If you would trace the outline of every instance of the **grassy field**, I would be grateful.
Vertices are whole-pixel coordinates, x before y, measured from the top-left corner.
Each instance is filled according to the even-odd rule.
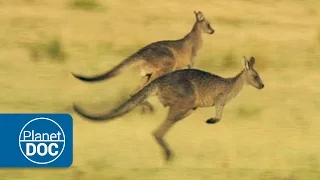
[[[218,179],[254,180],[258,179],[305,180],[320,180],[320,85],[320,1],[302,0],[263,1],[253,0],[223,1],[211,0],[183,1],[93,0],[0,0],[0,111],[5,112],[68,112],[74,117],[74,163],[69,169],[39,170],[31,169],[0,169],[1,180],[29,179],[38,180],[68,179],[72,180],[133,179]],[[101,83],[89,84],[78,81],[71,76],[70,71],[87,75],[99,74],[112,67],[144,45],[159,40],[180,38],[190,31],[195,19],[193,10],[201,10],[216,32],[212,35],[203,34],[204,44],[197,57],[196,67],[226,77],[236,75],[242,68],[242,56],[255,56],[257,69],[265,85],[263,91],[247,86],[225,109],[222,121],[214,125],[208,125],[204,122],[215,113],[214,108],[200,109],[176,125],[165,137],[175,153],[174,161],[165,164],[159,147],[150,134],[165,117],[167,110],[162,107],[155,97],[149,99],[157,107],[154,114],[141,115],[138,109],[112,122],[97,124],[85,120],[72,111],[71,104],[76,102],[84,108],[96,112],[110,109],[129,96],[139,83],[139,72],[132,68],[117,77]]]

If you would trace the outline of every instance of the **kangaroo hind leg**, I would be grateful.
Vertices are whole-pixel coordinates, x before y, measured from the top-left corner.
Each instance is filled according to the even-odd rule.
[[[145,74],[145,75],[141,77],[140,83],[138,87],[138,89],[137,87],[131,95],[132,97],[133,95],[134,94],[135,94],[145,87],[147,83],[148,84],[149,83],[149,79],[150,79],[152,75],[151,73],[149,74]]]
[[[172,71],[174,67],[174,64],[170,64],[168,63],[165,69],[162,69],[151,73],[144,76],[144,83],[145,84],[141,85],[141,89],[145,86],[147,85],[157,78],[163,75]],[[149,112],[151,113],[154,112],[154,108],[152,104],[148,101],[146,100],[140,104],[141,108],[141,113],[143,114]]]
[[[141,109],[141,113],[144,114],[149,112],[150,113],[154,112],[154,108],[151,104],[151,103],[146,100],[144,101],[140,104]],[[141,90],[144,87],[152,81],[151,76],[152,78],[152,73],[148,74],[147,73],[144,77],[143,75],[140,86],[137,91]]]
[[[162,149],[164,153],[165,159],[167,161],[171,160],[172,156],[172,152],[169,147],[169,146],[165,140],[163,138],[165,135],[174,124],[178,121],[190,115],[194,110],[195,109],[191,107],[186,108],[182,108],[177,106],[175,107],[171,106],[169,109],[169,111],[166,119],[153,133],[153,135],[157,142],[160,146]]]
[[[135,91],[129,96],[134,96],[132,95],[138,92],[146,86],[149,82],[152,75],[151,73],[149,74],[147,74],[141,77],[140,83],[137,89],[135,89]],[[141,113],[145,114],[143,113],[149,112],[153,112],[154,110],[153,106],[147,101],[145,101],[140,104],[141,108],[142,106]]]

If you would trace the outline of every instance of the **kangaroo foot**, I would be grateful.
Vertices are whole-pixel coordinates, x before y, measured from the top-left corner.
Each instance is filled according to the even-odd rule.
[[[210,119],[206,120],[206,123],[209,124],[214,124],[220,121],[219,119],[215,118],[208,118]]]
[[[165,159],[167,162],[171,160],[172,160],[173,156],[172,152],[169,150],[168,150],[164,152],[165,158]]]

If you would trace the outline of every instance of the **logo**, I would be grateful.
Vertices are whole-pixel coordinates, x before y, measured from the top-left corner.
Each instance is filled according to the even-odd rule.
[[[19,143],[20,149],[24,156],[30,161],[37,164],[47,164],[52,162],[56,160],[62,153],[64,149],[65,145],[65,136],[63,130],[60,125],[53,120],[48,118],[37,118],[28,122],[23,128],[20,133],[19,139]]]
[[[73,136],[72,117],[67,114],[0,114],[0,140],[5,141],[5,146],[0,148],[0,167],[67,167],[71,166],[73,158]]]

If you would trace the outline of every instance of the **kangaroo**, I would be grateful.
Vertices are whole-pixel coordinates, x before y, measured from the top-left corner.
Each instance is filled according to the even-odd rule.
[[[196,20],[191,31],[181,39],[175,40],[170,40],[158,41],[150,44],[142,48],[124,60],[119,64],[110,70],[103,74],[90,77],[81,76],[73,73],[72,72],[73,76],[83,81],[90,82],[95,82],[110,78],[120,74],[121,71],[131,66],[139,66],[140,69],[141,79],[140,83],[137,89],[134,90],[133,95],[140,90],[150,82],[160,76],[169,72],[181,69],[188,68],[192,68],[195,62],[195,58],[198,52],[202,45],[202,33],[213,34],[214,32],[210,24],[204,17],[203,13],[200,11],[198,12],[194,11],[195,16]],[[153,108],[151,104],[147,101],[141,104],[147,109],[152,112]]]
[[[228,78],[224,78],[211,73],[196,69],[184,69],[168,73],[156,79],[134,95],[127,101],[110,112],[99,115],[91,115],[75,104],[73,104],[74,111],[82,116],[97,121],[110,120],[125,114],[132,110],[140,103],[141,103],[151,95],[157,95],[159,100],[164,107],[169,107],[168,115],[165,120],[157,129],[153,131],[153,135],[160,146],[163,149],[166,161],[170,160],[172,156],[172,152],[163,137],[174,124],[188,116],[199,107],[208,107],[215,106],[216,115],[206,120],[206,123],[211,124],[215,124],[221,120],[224,106],[242,90],[244,85],[250,85],[258,89],[262,89],[264,85],[257,71],[253,67],[255,63],[255,58],[251,57],[248,61],[244,56],[244,69],[234,77]]]

